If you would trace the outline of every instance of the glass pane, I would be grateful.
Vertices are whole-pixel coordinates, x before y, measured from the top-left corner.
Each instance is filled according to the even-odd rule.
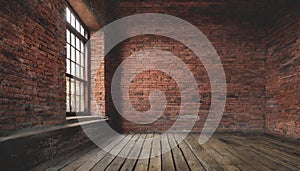
[[[76,77],[81,78],[80,76],[81,72],[80,70],[81,70],[79,65],[76,65]]]
[[[75,80],[73,79],[71,79],[71,94],[75,94]]]
[[[82,66],[81,68],[81,72],[80,76],[81,74],[81,79],[84,79],[85,80],[84,72],[84,68]]]
[[[70,42],[70,31],[68,29],[66,32],[66,39],[69,44]]]
[[[71,96],[71,112],[74,112],[75,110],[75,100],[76,96],[72,95]]]
[[[76,39],[76,49],[80,50],[80,40],[77,36]]]
[[[69,112],[70,112],[70,103],[69,94],[67,94],[66,101],[66,111]]]
[[[71,45],[75,47],[75,35],[71,33]]]
[[[78,22],[76,18],[75,19],[75,27],[74,27],[77,31],[77,28]]]
[[[66,19],[69,24],[70,22],[70,9],[68,8],[66,8]]]
[[[80,110],[80,96],[76,96],[76,112],[79,112]]]
[[[81,89],[80,95],[82,95],[83,97],[84,93],[85,90],[84,89],[84,84],[82,82],[81,86],[80,91]]]
[[[80,52],[76,50],[76,62],[77,64],[81,64],[80,61]]]
[[[85,112],[85,101],[84,96],[81,96],[81,112]]]
[[[81,50],[80,48],[81,52],[84,52],[84,45],[82,41],[81,43]]]
[[[67,46],[67,58],[70,59],[70,45],[69,44],[65,45]]]
[[[75,61],[75,54],[76,56],[75,52],[75,48],[71,47],[71,60],[74,61]]]
[[[84,35],[84,29],[82,25],[80,27],[80,31],[81,35],[85,36]]]
[[[71,24],[75,29],[75,18],[73,14],[71,12]]]
[[[70,70],[71,65],[70,67],[71,64],[69,59],[67,59],[66,62],[66,73],[71,74],[70,72],[71,68]]]
[[[80,95],[80,82],[78,81],[76,81],[76,95]]]
[[[81,25],[79,21],[76,19],[76,29],[79,33],[80,31],[80,25]]]
[[[71,62],[71,75],[75,76],[76,72],[75,74],[75,66],[76,66],[74,62]]]
[[[67,76],[66,81],[66,93],[69,94],[70,90],[70,80]]]
[[[86,66],[85,63],[85,54],[83,52],[81,55],[81,64],[84,68]]]
[[[70,98],[69,94],[70,90],[70,78],[67,77],[66,80],[66,111],[69,112],[70,112]]]

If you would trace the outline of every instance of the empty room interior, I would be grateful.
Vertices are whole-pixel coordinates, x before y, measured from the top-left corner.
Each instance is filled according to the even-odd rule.
[[[161,170],[166,171],[209,170],[300,170],[300,0],[163,0],[159,1],[139,0],[0,0],[0,165],[0,170],[109,170]]]

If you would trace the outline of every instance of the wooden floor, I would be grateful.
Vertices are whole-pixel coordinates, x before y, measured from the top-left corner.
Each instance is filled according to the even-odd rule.
[[[162,155],[148,159],[128,159],[114,156],[92,145],[87,146],[84,148],[54,159],[38,166],[35,170],[124,170],[163,170],[170,171],[175,170],[179,171],[194,170],[247,170],[251,171],[258,170],[300,170],[300,144],[297,142],[286,142],[282,140],[268,136],[262,135],[227,134],[215,134],[205,145],[199,145],[197,141],[200,134],[191,134],[180,144],[168,152]],[[134,156],[146,155],[150,156],[151,154],[158,153],[163,149],[175,143],[177,134],[168,134],[166,137],[154,142],[142,141],[142,143],[130,143],[121,140],[111,149],[120,154]],[[131,135],[125,135],[137,140],[151,137],[155,134],[139,134]]]

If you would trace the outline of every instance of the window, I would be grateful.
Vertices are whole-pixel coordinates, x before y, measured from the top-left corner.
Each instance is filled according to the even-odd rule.
[[[75,13],[68,7],[66,10],[66,19],[67,23],[66,38],[67,42],[66,47],[67,52],[66,61],[66,107],[67,115],[71,115],[75,112],[80,113],[88,113],[88,106],[87,99],[88,89],[87,57],[85,47],[85,43],[87,42],[89,34],[87,30]]]

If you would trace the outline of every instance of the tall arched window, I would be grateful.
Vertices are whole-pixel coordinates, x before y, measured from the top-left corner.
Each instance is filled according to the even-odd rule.
[[[87,113],[89,109],[88,108],[87,98],[88,92],[88,75],[87,64],[88,62],[86,53],[85,44],[89,37],[88,31],[81,21],[80,19],[72,9],[68,7],[66,10],[66,19],[67,23],[66,38],[67,42],[66,47],[67,50],[66,63],[66,109],[67,115],[74,115],[76,111],[76,113]]]

